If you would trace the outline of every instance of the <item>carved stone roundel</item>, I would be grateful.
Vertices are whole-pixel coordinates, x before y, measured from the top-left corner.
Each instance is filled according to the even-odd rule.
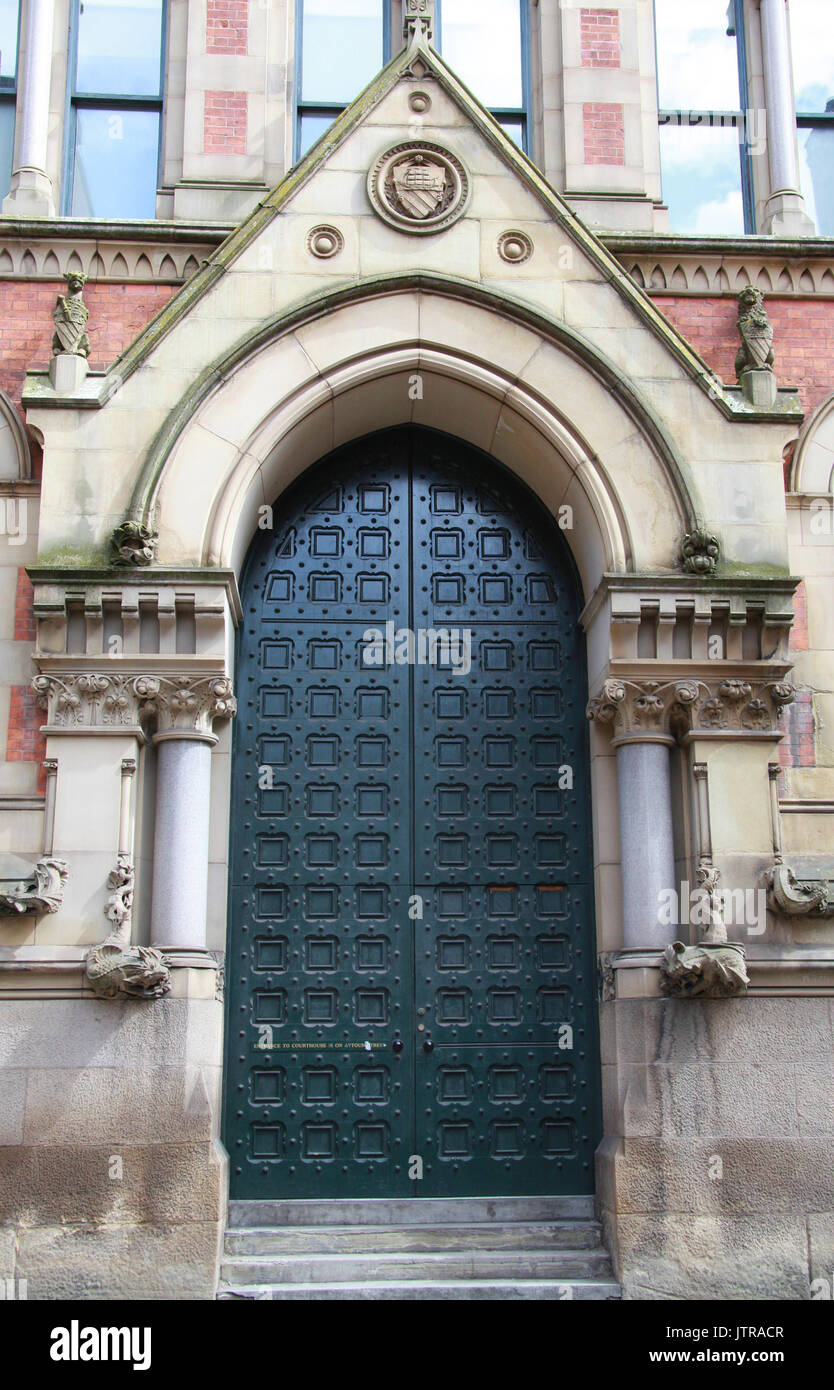
[[[470,190],[469,176],[462,163],[450,151],[435,143],[426,141],[409,141],[396,144],[383,153],[371,168],[368,178],[368,192],[371,203],[378,215],[389,224],[403,231],[420,234],[437,233],[452,225],[465,212]]]

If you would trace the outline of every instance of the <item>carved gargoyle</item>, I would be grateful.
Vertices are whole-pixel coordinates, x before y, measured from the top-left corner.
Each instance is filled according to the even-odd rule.
[[[127,946],[119,941],[107,940],[87,954],[86,961],[86,974],[90,986],[98,997],[104,999],[130,998],[155,999],[169,993],[171,986],[170,970],[160,952],[154,948],[138,946]]]
[[[157,533],[145,525],[134,520],[126,520],[114,529],[110,543],[110,564],[115,567],[146,567],[153,563],[158,538]]]
[[[87,277],[82,273],[73,271],[65,275],[69,294],[58,296],[52,317],[55,327],[52,343],[52,355],[69,354],[88,358],[91,348],[90,341],[85,329],[90,312],[83,302],[82,293]]]
[[[830,891],[830,882],[827,878],[798,879],[788,864],[777,863],[765,874],[769,904],[774,911],[791,916],[834,916],[834,897]]]
[[[764,306],[762,291],[752,286],[747,286],[738,295],[739,311],[737,322],[741,343],[735,362],[736,375],[740,381],[744,372],[750,370],[771,370],[774,364],[773,339],[773,329]]]
[[[68,874],[68,865],[64,860],[51,857],[42,857],[34,865],[31,877],[19,881],[8,891],[0,892],[0,915],[40,914],[57,912],[62,904],[64,888]]]
[[[88,953],[85,962],[87,980],[95,994],[102,999],[134,998],[155,999],[167,994],[171,987],[170,970],[162,954],[154,948],[130,945],[130,940],[135,871],[129,854],[119,854],[116,868],[109,875],[107,885],[110,891],[104,913],[114,927],[103,943]]]
[[[727,998],[744,994],[750,982],[747,974],[743,946],[732,944],[686,946],[683,942],[677,941],[665,947],[660,966],[660,990],[666,996],[688,998],[698,997]]]
[[[680,551],[680,559],[683,568],[686,572],[704,576],[715,573],[720,553],[719,539],[702,527],[698,527],[691,532],[685,534],[681,542]]]

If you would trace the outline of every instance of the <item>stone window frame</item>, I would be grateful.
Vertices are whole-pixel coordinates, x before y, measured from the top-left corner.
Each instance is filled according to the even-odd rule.
[[[77,114],[79,109],[119,112],[154,111],[158,116],[157,163],[155,196],[159,189],[163,156],[164,116],[168,56],[169,0],[161,0],[160,80],[158,94],[153,96],[104,93],[77,93],[76,82],[80,10],[82,0],[70,0],[67,46],[66,96],[61,187],[61,216],[72,216],[75,170],[77,127]],[[152,220],[158,215],[154,209]]]

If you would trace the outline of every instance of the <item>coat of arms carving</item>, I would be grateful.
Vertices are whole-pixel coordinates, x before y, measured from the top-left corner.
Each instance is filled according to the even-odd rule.
[[[385,221],[401,230],[425,234],[443,231],[464,213],[469,193],[469,177],[461,162],[449,151],[431,142],[417,141],[399,144],[388,150],[376,161],[369,174],[368,191],[373,208]]]

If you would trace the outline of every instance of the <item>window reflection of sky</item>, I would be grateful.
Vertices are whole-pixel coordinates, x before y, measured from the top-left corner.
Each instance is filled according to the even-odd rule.
[[[118,95],[157,96],[160,89],[160,65],[162,0],[83,0],[80,6],[76,90],[80,93],[104,93]]]
[[[676,233],[696,235],[743,235],[744,218],[740,179],[740,160],[738,134],[734,128],[691,128],[685,127],[661,127],[660,134],[663,196],[670,209],[671,230]]]
[[[828,100],[834,98],[834,3],[830,0],[790,0],[791,42],[794,70],[797,111],[823,113]]]
[[[735,37],[727,35],[727,0],[700,0],[694,5],[684,4],[679,0],[656,0],[659,105],[662,111],[683,112],[683,124],[662,125],[660,135],[663,197],[670,210],[672,232],[699,235],[744,234],[744,225],[739,140],[736,128],[688,124],[688,111],[734,111],[740,106],[737,45]]]
[[[443,56],[453,70],[488,108],[520,108],[523,104],[520,15],[519,0],[443,0],[441,41]]]
[[[0,0],[0,77],[13,79],[15,75],[17,50],[18,20],[18,5],[17,0]]]
[[[831,0],[791,0],[791,42],[797,112],[819,114],[834,109],[834,5]],[[814,220],[818,235],[834,236],[834,124],[814,127],[801,126],[798,130],[801,187],[809,214]]]
[[[739,106],[739,84],[736,39],[727,35],[727,0],[697,0],[692,5],[679,0],[655,0],[657,31],[659,102],[661,109],[733,110]]]
[[[372,79],[383,65],[383,0],[304,0],[303,27],[302,100],[314,104],[318,102],[350,103]]]
[[[159,118],[157,111],[114,111],[81,108],[77,113],[76,157],[73,187],[72,215],[82,217],[154,218],[157,177]]]

